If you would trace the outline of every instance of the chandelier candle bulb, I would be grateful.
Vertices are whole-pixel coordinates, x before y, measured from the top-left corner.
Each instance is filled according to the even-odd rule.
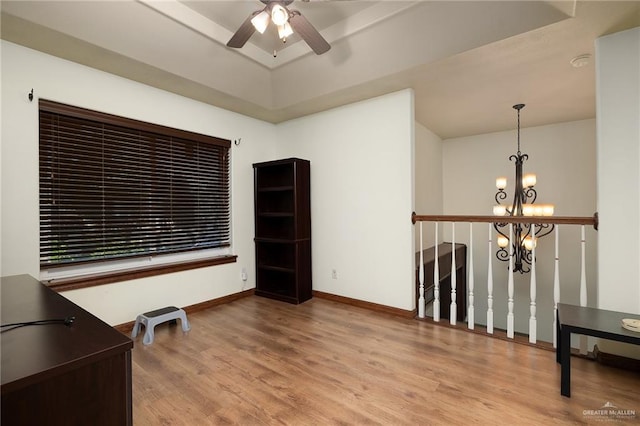
[[[524,216],[532,216],[536,215],[536,208],[538,207],[531,204],[524,204],[522,207],[522,212]]]
[[[542,210],[543,208],[542,215],[545,216],[553,216],[554,212],[554,205],[550,204],[546,205],[543,205]]]
[[[537,183],[537,179],[535,174],[525,174],[523,178],[523,186],[531,188],[532,187]]]
[[[537,246],[537,239],[533,239],[533,238],[529,236],[524,239],[523,244],[526,249],[530,251],[536,246]]]
[[[498,235],[497,240],[497,244],[499,247],[504,248],[508,246],[509,242],[508,238],[501,235]]]
[[[505,216],[506,214],[506,207],[501,205],[497,205],[493,207],[493,214],[496,216]]]
[[[505,177],[500,177],[496,179],[496,185],[497,189],[502,190],[503,190],[506,188],[507,184],[507,178]]]

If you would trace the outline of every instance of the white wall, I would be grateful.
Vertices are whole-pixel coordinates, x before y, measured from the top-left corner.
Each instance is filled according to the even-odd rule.
[[[596,87],[598,175],[598,206],[600,222],[599,242],[600,252],[598,262],[599,267],[598,308],[640,314],[640,76],[640,27],[600,38],[596,40]],[[600,339],[598,346],[601,351],[640,359],[640,347]]]
[[[599,245],[601,249],[599,259],[599,308],[640,314],[640,27],[597,39],[596,43],[597,101],[597,113],[598,191],[598,207],[600,220]]]
[[[112,325],[133,321],[138,313],[169,305],[187,306],[255,287],[253,229],[253,163],[292,156],[307,158],[312,163],[313,289],[409,310],[413,308],[413,228],[411,224],[413,169],[413,92],[405,91],[318,114],[275,126],[28,49],[8,42],[1,41],[2,81],[1,210],[0,275],[29,274],[37,278],[39,274],[38,161],[38,98],[46,99],[232,140],[241,138],[240,146],[232,145],[232,189],[233,253],[239,256],[237,263],[199,269],[65,292],[67,297]],[[240,270],[247,267],[250,280],[241,282]],[[28,101],[27,95],[33,87],[35,96],[33,103]],[[338,271],[338,280],[331,279],[331,269]]]
[[[560,216],[592,216],[596,209],[596,197],[595,119],[521,129],[521,151],[530,155],[524,166],[524,171],[537,174],[538,203],[551,203],[556,206],[555,215]],[[515,167],[508,157],[517,151],[516,130],[444,140],[443,151],[444,214],[470,214],[491,215],[495,192],[495,178],[502,175],[508,178],[508,202],[512,201],[514,183]],[[554,236],[552,234],[540,240],[537,249],[537,281],[538,339],[552,341]],[[580,256],[580,231],[578,226],[560,226],[560,240],[561,302],[579,304]],[[474,229],[474,253],[476,322],[486,324],[488,251],[489,224],[475,224]],[[505,262],[495,260],[495,244],[491,255],[494,278],[494,295],[495,327],[506,329],[507,297],[507,267]],[[528,332],[530,275],[515,274],[515,307],[516,331]],[[596,306],[596,268],[597,240],[596,231],[587,226],[587,275],[589,306]],[[456,241],[468,243],[468,224],[459,224],[456,228]],[[536,105],[528,105],[521,113],[522,124],[526,127],[526,110]],[[445,238],[450,239],[450,224],[444,224]]]
[[[443,209],[442,141],[437,135],[419,123],[416,123],[415,150],[414,162],[415,174],[415,210],[418,215],[442,215]],[[433,246],[435,237],[434,228],[423,223],[423,248]],[[419,251],[419,223],[416,223],[415,231],[416,237],[416,252]]]
[[[255,286],[253,231],[253,163],[274,157],[276,139],[275,126],[57,58],[7,42],[1,41],[2,68],[1,213],[1,275],[29,274],[37,278],[39,274],[38,123],[38,98],[42,98],[227,139],[243,138],[239,146],[232,145],[232,189],[233,253],[239,256],[237,263],[198,269],[155,277],[65,292],[64,295],[109,323],[118,324],[134,320],[136,314],[167,305],[185,306],[231,294]],[[240,278],[241,267],[247,267],[250,279],[244,283]],[[26,95],[33,87],[35,98],[31,103]]]
[[[293,156],[308,159],[311,163],[312,235],[313,288],[320,291],[408,310],[413,309],[413,226],[410,219],[413,203],[412,185],[413,181],[412,164],[414,132],[413,91],[406,90],[342,107],[283,123],[278,126],[279,148],[278,157]],[[332,279],[332,269],[337,271],[337,279]]]

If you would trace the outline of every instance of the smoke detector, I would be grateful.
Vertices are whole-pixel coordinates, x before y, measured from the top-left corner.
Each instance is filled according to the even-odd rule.
[[[580,68],[585,66],[589,64],[591,58],[591,54],[582,54],[571,59],[570,64],[575,68]]]

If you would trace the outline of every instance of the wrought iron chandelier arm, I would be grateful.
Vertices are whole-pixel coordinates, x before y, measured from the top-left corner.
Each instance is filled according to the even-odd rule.
[[[549,234],[555,229],[555,225],[554,224],[550,224],[546,223],[548,224],[535,224],[536,230],[536,239],[541,238]]]
[[[497,204],[501,204],[501,200],[505,200],[507,198],[507,194],[504,190],[500,189],[495,195],[495,202],[496,200]]]
[[[523,240],[531,235],[531,224],[521,224],[520,229],[520,239],[522,242]],[[535,237],[538,237],[537,233]]]
[[[509,252],[504,248],[499,248],[496,252],[496,258],[501,261],[507,261],[509,258]]]
[[[532,265],[533,256],[531,251],[524,249],[523,250],[521,258],[524,263],[528,265]],[[521,273],[525,273],[530,271],[530,269],[523,266],[522,269]]]
[[[531,204],[535,203],[537,197],[537,193],[535,189],[532,187],[528,187],[523,189],[523,191],[524,195],[529,202]]]
[[[494,228],[498,234],[502,236],[503,237],[508,239],[508,235],[504,233],[501,229],[502,228],[503,228],[508,225],[505,223],[497,223],[497,222],[493,224]]]
[[[498,250],[496,252],[496,258],[501,261],[508,261],[510,254],[505,248],[498,246]],[[505,223],[499,224],[501,223],[494,223],[493,226],[499,236],[501,236],[508,240],[509,240],[508,236],[500,229],[508,225]]]

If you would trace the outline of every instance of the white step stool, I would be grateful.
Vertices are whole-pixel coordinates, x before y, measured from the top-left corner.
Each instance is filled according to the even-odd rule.
[[[137,316],[131,335],[132,339],[135,339],[139,332],[142,323],[145,327],[145,333],[143,339],[143,344],[146,345],[152,344],[154,339],[154,327],[159,324],[168,321],[180,319],[181,323],[182,329],[185,332],[190,330],[190,325],[188,321],[184,310],[173,306],[147,312]]]

